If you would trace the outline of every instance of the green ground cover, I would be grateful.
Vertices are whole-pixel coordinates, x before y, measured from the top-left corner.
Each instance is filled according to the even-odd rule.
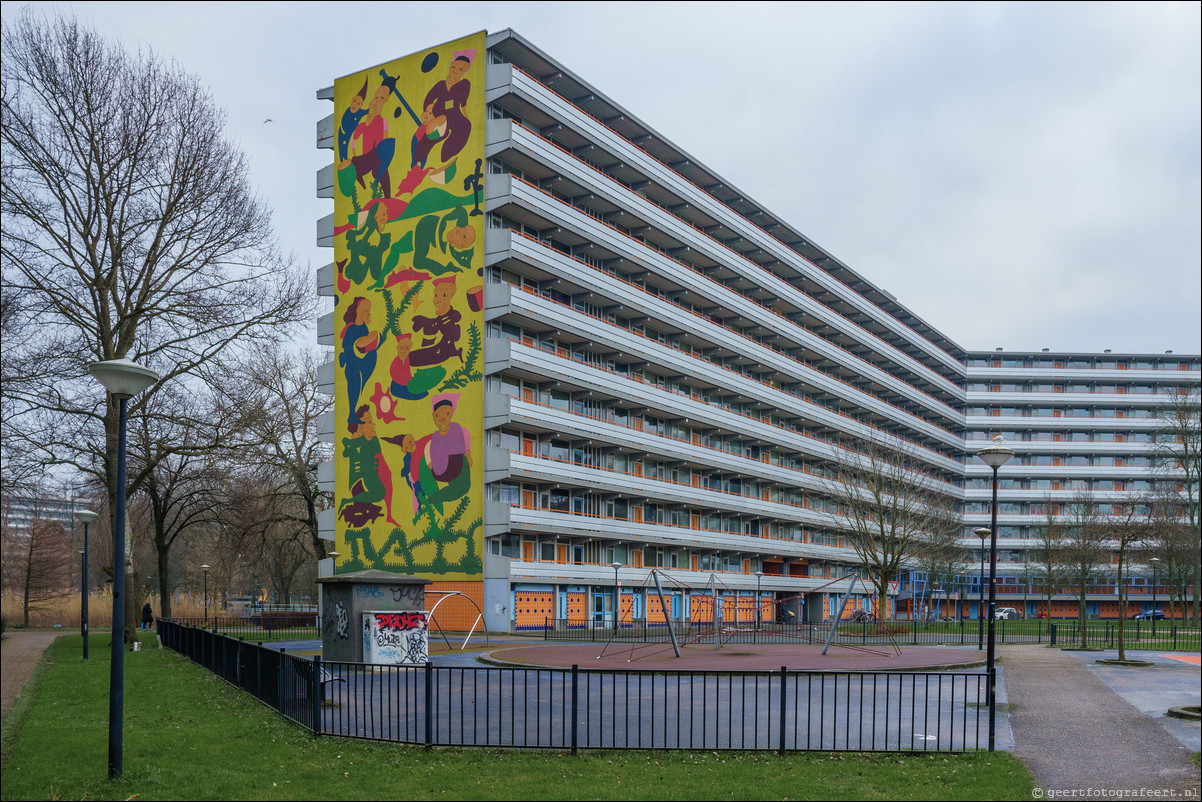
[[[1033,785],[1029,772],[1009,753],[949,755],[897,755],[650,752],[589,752],[576,757],[559,752],[435,749],[313,736],[289,723],[251,697],[171,651],[152,649],[127,655],[124,776],[114,784],[106,781],[108,653],[107,638],[93,638],[92,660],[80,661],[80,638],[62,637],[51,647],[35,681],[37,696],[19,703],[4,724],[3,799],[383,799],[955,799],[1030,799]]]

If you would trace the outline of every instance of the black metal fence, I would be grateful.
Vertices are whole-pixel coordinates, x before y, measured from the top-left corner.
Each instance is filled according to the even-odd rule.
[[[315,639],[320,637],[317,614],[313,612],[287,611],[266,611],[240,616],[220,617],[172,618],[166,620],[179,625],[208,629],[215,632],[237,636],[250,640]]]
[[[894,621],[867,623],[841,622],[833,642],[844,644],[955,645],[975,646],[984,635],[979,620],[938,622]],[[811,623],[744,622],[724,623],[717,631],[710,622],[672,621],[678,639],[700,643],[712,643],[717,639],[733,644],[824,643],[831,627],[831,622]],[[543,629],[544,640],[637,643],[667,642],[670,638],[668,624],[643,621],[622,622],[615,630],[612,620],[556,619],[547,618]],[[998,643],[1045,643],[1050,635],[1048,622],[1043,620],[1012,620],[1000,619],[995,622],[995,636]]]
[[[974,672],[751,672],[723,671],[690,672],[472,667],[410,667],[313,661],[213,632],[165,620],[158,622],[161,642],[251,693],[293,721],[317,733],[413,744],[568,749],[640,749],[826,751],[963,751],[983,748],[989,743],[986,675]]]
[[[1088,621],[1056,621],[1052,627],[1054,634],[1053,644],[1063,647],[1103,648],[1110,649],[1117,648],[1120,628],[1122,628],[1125,649],[1137,650],[1187,651],[1196,652],[1202,651],[1202,630],[1167,621],[1124,621]]]

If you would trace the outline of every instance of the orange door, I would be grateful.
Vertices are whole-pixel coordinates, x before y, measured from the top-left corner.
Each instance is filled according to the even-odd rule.
[[[544,627],[547,620],[553,618],[553,594],[549,591],[517,591],[515,595],[515,629],[540,629]]]

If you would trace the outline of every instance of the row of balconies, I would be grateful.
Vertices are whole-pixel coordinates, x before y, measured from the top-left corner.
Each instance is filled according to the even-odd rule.
[[[800,359],[714,320],[710,316],[688,309],[574,257],[562,253],[530,237],[505,229],[492,229],[486,235],[487,265],[513,258],[558,277],[582,290],[602,296],[627,311],[659,321],[747,357],[766,368],[774,368],[781,375],[802,379],[815,376],[834,392],[860,389],[807,364]],[[964,418],[960,411],[888,373],[844,348],[782,318],[779,332],[798,345],[814,352],[821,358],[849,368],[865,379],[899,394],[912,404],[919,405],[933,414],[957,424]],[[714,281],[715,295],[738,295]],[[705,295],[705,282],[697,282],[690,290]]]
[[[770,234],[734,212],[727,206],[602,123],[595,120],[572,102],[559,96],[542,83],[509,64],[489,65],[486,98],[493,103],[504,95],[511,94],[542,111],[658,184],[664,186],[745,240],[820,286],[922,352],[954,376],[963,372],[963,365],[958,360],[816,266]],[[800,293],[795,288],[758,264],[751,263],[746,273],[758,285],[778,284],[788,292],[782,296],[802,309],[807,306],[788,297]],[[925,373],[938,375],[923,363],[907,355],[899,360]],[[727,252],[740,261],[745,261],[739,252],[726,248]],[[674,217],[680,228],[693,226],[678,217]]]
[[[508,294],[508,300],[499,302],[506,307],[505,312],[536,321],[559,332],[565,332],[583,338],[602,350],[619,352],[626,358],[649,362],[673,373],[689,377],[691,382],[731,390],[744,399],[752,399],[833,429],[849,429],[847,417],[777,387],[772,383],[742,374],[586,314],[571,307],[510,286],[489,284],[487,292],[501,291]],[[797,366],[794,371],[815,387],[843,398],[951,447],[962,447],[963,439],[947,429],[933,425],[850,386],[839,387],[837,382],[803,366]],[[786,369],[785,359],[765,353],[766,365]],[[489,309],[497,309],[497,304],[490,300]]]
[[[818,457],[830,457],[829,446],[816,450],[814,440],[789,429],[766,422],[763,418],[734,412],[698,399],[644,382],[556,353],[551,353],[510,340],[486,339],[485,344],[485,374],[504,371],[512,375],[533,377],[540,381],[552,381],[661,411],[669,417],[693,420],[733,432],[740,436],[762,441],[778,449]],[[933,451],[916,449],[923,458],[940,469],[958,474],[964,469],[961,462]],[[876,431],[849,418],[841,428],[867,435]],[[887,435],[875,434],[884,442],[899,443],[897,439]]]
[[[717,551],[756,556],[768,560],[791,559],[819,560],[837,563],[855,562],[854,551],[848,547],[814,543],[798,540],[690,526],[682,526],[547,509],[534,506],[512,505],[496,501],[485,501],[484,532],[486,537],[509,533],[535,535],[547,537],[599,539],[637,545],[665,546],[713,553]]]
[[[509,558],[509,582],[527,582],[541,584],[613,585],[615,574],[612,566],[601,564],[579,564],[545,561],[532,561]],[[663,592],[668,593],[676,587],[703,589],[709,587],[711,574],[721,590],[756,590],[757,578],[752,572],[696,570],[685,568],[657,568],[667,579]],[[847,593],[851,582],[850,578],[833,579],[820,577],[771,575],[766,572],[758,583],[763,592],[808,592],[820,588],[829,593]],[[654,587],[650,567],[632,567],[624,566],[617,571],[617,581],[623,582],[624,594],[632,588]],[[857,582],[862,593],[866,586],[861,582]]]

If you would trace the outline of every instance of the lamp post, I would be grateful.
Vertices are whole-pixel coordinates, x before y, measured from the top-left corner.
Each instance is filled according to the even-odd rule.
[[[991,516],[988,626],[987,649],[987,694],[989,710],[989,751],[994,751],[995,745],[996,690],[995,646],[996,569],[998,501],[998,470],[1014,456],[1014,451],[1004,444],[1004,438],[999,435],[993,439],[992,444],[978,451],[976,455],[992,469],[992,493]]]
[[[755,575],[757,579],[756,608],[756,616],[757,632],[762,624],[761,591],[761,582],[764,575],[763,571],[756,571]]]
[[[204,580],[204,615],[205,629],[208,625],[208,584],[207,579],[210,566],[204,563],[201,567],[203,572]]]
[[[332,559],[332,571],[333,575],[336,575],[337,569],[337,559],[340,555],[340,552],[336,551],[327,551],[326,553],[328,557]]]
[[[97,518],[98,514],[92,510],[81,509],[74,512],[75,519],[83,523],[84,527],[83,547],[80,551],[82,564],[81,579],[81,632],[83,643],[83,660],[89,660],[89,612],[88,561],[89,557],[88,540],[88,525]]]
[[[125,359],[95,362],[88,366],[89,373],[102,384],[118,407],[118,440],[117,469],[113,535],[113,591],[112,634],[109,705],[109,754],[108,775],[110,779],[118,777],[122,770],[123,710],[125,615],[125,581],[126,435],[126,419],[129,400],[158,381],[159,375],[153,370]]]
[[[615,561],[609,565],[614,569],[615,579],[614,602],[614,626],[615,632],[618,627],[620,609],[620,583],[618,577],[618,569],[623,565]]]
[[[985,541],[990,535],[991,530],[983,527],[974,530],[974,532],[981,540],[981,563],[979,587],[978,622],[978,650],[982,650],[984,646],[984,607],[985,569],[984,565],[986,549]]]
[[[1152,632],[1154,638],[1156,631],[1157,610],[1158,568],[1160,560],[1158,557],[1151,557],[1150,561],[1153,567],[1152,607]]]
[[[764,574],[760,569],[755,572],[757,579],[757,590],[755,599],[756,619],[756,633],[755,642],[758,643],[758,633],[762,626],[762,617],[761,584]]]

